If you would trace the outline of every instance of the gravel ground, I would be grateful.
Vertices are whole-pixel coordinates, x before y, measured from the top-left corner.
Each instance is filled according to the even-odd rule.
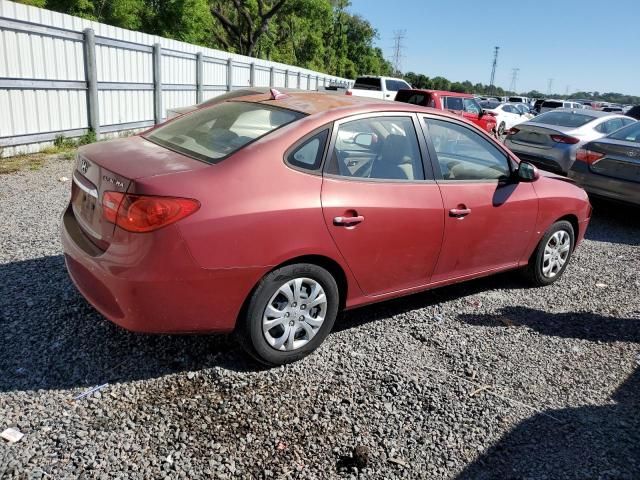
[[[59,216],[68,198],[69,184],[58,179],[70,175],[70,161],[49,161],[42,169],[0,176],[0,428],[16,427],[26,435],[15,444],[0,441],[0,478],[287,478],[640,479],[640,216],[637,211],[598,204],[588,235],[562,280],[549,288],[527,289],[513,273],[426,293],[346,313],[320,350],[300,363],[266,371],[249,362],[231,338],[133,335],[110,324],[92,309],[75,290],[65,272],[57,231]],[[104,382],[110,385],[88,398],[73,401],[75,395]]]

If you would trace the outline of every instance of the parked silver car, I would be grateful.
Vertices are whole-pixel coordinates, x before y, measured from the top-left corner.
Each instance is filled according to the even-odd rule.
[[[518,125],[508,131],[505,145],[510,149],[521,159],[532,163],[544,169],[559,173],[566,174],[575,160],[577,150],[585,143],[600,138],[634,122],[634,119],[621,115],[592,110],[557,109],[542,114],[527,122]]]

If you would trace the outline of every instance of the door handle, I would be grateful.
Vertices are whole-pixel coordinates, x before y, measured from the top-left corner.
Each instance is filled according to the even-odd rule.
[[[334,225],[339,226],[353,226],[358,224],[364,221],[364,216],[352,216],[346,217],[342,216],[334,217],[333,221]]]
[[[452,217],[458,218],[462,218],[470,214],[471,213],[471,209],[467,208],[455,208],[449,210],[449,215]]]

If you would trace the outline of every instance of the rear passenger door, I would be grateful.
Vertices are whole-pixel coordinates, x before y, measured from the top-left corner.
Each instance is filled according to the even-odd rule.
[[[442,198],[429,163],[422,162],[426,147],[416,115],[406,113],[378,113],[351,117],[335,123],[324,168],[321,200],[325,223],[338,248],[365,294],[373,296],[419,287],[427,284],[435,266],[440,249],[444,227]],[[361,159],[357,166],[352,164],[356,147],[365,151],[358,150],[357,157]]]
[[[445,218],[444,236],[441,253],[431,283],[440,283],[488,272],[509,268],[518,264],[534,231],[537,215],[538,201],[532,184],[512,180],[512,162],[505,152],[484,136],[462,123],[440,117],[423,116],[423,120],[436,178],[442,194]]]

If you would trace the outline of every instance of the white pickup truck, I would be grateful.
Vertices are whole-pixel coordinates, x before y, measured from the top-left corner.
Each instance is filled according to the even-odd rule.
[[[398,90],[405,89],[411,89],[410,85],[402,79],[388,77],[372,76],[362,76],[357,78],[352,88],[346,90],[346,95],[360,96],[388,100],[394,100]]]

